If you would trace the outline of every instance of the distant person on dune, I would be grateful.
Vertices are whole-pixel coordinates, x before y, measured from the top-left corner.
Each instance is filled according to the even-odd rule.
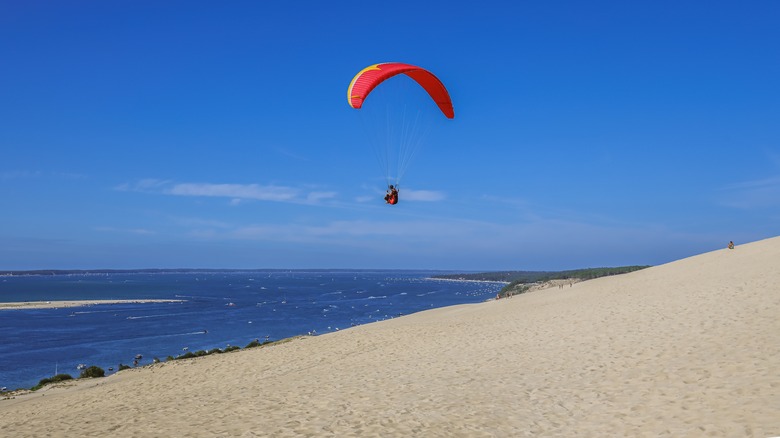
[[[728,245],[728,249],[734,249],[735,245],[734,245],[733,241],[730,241]]]

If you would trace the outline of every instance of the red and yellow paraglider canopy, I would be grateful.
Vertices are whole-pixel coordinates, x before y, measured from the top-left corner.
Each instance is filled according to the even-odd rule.
[[[400,74],[405,74],[422,86],[434,101],[445,116],[450,119],[454,118],[454,111],[451,99],[447,90],[441,81],[430,72],[424,69],[410,64],[389,62],[371,65],[360,71],[352,80],[347,92],[348,102],[351,107],[357,109],[361,108],[365,100],[374,88],[387,79]]]

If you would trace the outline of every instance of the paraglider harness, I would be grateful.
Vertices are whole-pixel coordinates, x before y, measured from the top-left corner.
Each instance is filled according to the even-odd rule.
[[[398,200],[398,190],[397,186],[389,185],[389,187],[386,195],[384,198],[387,204],[393,205],[397,204]]]

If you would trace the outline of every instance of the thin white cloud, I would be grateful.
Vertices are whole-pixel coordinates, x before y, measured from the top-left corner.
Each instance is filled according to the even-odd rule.
[[[453,238],[457,237],[457,232],[450,227],[442,227],[440,222],[409,222],[405,223],[359,220],[357,221],[337,221],[321,224],[259,224],[239,228],[230,233],[231,237],[243,239],[251,239],[296,242],[315,242],[330,239],[340,240],[346,242],[346,239],[371,239],[375,237],[381,237],[394,236],[405,240],[412,239],[418,240],[434,236],[440,237],[444,234]]]
[[[296,152],[291,151],[286,148],[282,147],[275,147],[274,149],[280,154],[287,157],[291,158],[295,160],[308,162],[311,161],[308,157],[303,155]]]
[[[249,199],[273,201],[288,201],[296,199],[300,194],[300,190],[291,187],[275,186],[271,185],[267,186],[263,186],[256,184],[221,184],[199,183],[180,183],[174,185],[166,190],[165,193],[184,196],[224,197],[238,199]]]
[[[750,189],[770,187],[780,186],[780,175],[771,177],[757,180],[746,181],[735,183],[730,185],[725,188],[727,189]]]
[[[104,226],[102,227],[98,227],[94,228],[98,231],[127,234],[144,235],[154,235],[158,233],[155,231],[143,228],[120,228]]]
[[[430,202],[438,202],[446,199],[446,194],[440,191],[412,189],[405,187],[400,190],[399,196],[401,201]],[[361,189],[370,191],[376,195],[359,195],[354,198],[354,202],[361,203],[375,202],[378,198],[380,199],[385,196],[386,192],[377,188],[380,186],[372,185],[363,185]]]
[[[323,201],[336,198],[338,193],[331,191],[323,191],[286,186],[274,185],[214,183],[176,183],[169,180],[151,179],[143,179],[133,183],[125,183],[114,187],[119,191],[133,191],[165,194],[176,196],[228,198],[231,206],[239,205],[246,200],[250,200],[284,202],[306,204],[317,204]]]
[[[307,200],[314,203],[321,201],[321,200],[332,199],[336,197],[336,192],[312,192],[307,195]]]
[[[447,198],[443,192],[426,190],[422,190],[402,189],[401,193],[399,194],[399,198],[405,201],[435,202],[442,201]]]
[[[134,183],[124,183],[119,185],[114,188],[119,191],[123,191],[152,192],[161,190],[165,186],[170,184],[171,182],[167,180],[162,180],[156,179],[149,178],[145,179],[142,179]]]
[[[723,188],[724,197],[720,201],[723,205],[734,208],[747,209],[780,206],[780,175],[767,178],[740,182],[732,184]]]

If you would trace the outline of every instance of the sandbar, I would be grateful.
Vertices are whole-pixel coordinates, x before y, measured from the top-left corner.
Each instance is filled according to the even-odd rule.
[[[96,305],[117,304],[132,304],[182,302],[186,300],[160,299],[132,299],[128,300],[84,300],[62,301],[38,301],[16,302],[0,302],[0,310],[35,309],[60,308],[79,307]]]

